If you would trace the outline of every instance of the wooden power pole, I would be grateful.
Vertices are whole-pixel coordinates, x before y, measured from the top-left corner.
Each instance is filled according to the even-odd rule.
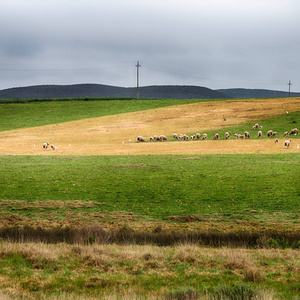
[[[139,99],[139,69],[141,66],[139,63],[139,61],[137,61],[137,66],[136,64],[137,70],[137,99]]]
[[[289,92],[288,97],[290,97],[290,92],[291,86],[292,84],[290,79],[288,84],[289,86]]]

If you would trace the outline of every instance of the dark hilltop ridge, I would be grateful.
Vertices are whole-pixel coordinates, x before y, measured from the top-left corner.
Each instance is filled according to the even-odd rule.
[[[215,90],[222,93],[228,95],[229,98],[274,98],[289,97],[289,93],[288,92],[272,90],[260,89],[248,89],[238,88],[235,88],[231,89],[221,89]],[[291,92],[290,95],[292,97],[300,97],[300,93]]]
[[[43,85],[23,87],[19,87],[0,90],[0,99],[43,99],[87,97],[125,97],[136,98],[137,94],[136,87],[128,87],[130,88],[98,84],[75,84],[73,85]],[[289,92],[249,89],[225,89],[213,90],[205,87],[195,86],[162,85],[158,86],[145,86],[139,88],[139,98],[153,98],[192,99],[217,99],[240,98],[257,98],[280,97],[287,97]],[[300,96],[300,93],[291,93],[290,96]]]
[[[63,98],[86,97],[127,97],[136,98],[137,94],[137,90],[136,87],[128,87],[130,88],[112,86],[99,84],[76,84],[74,85],[45,85],[11,88],[0,91],[0,99],[32,99]],[[139,88],[139,98],[166,98],[189,99],[209,99],[228,98],[228,96],[208,88],[195,86],[148,86]]]

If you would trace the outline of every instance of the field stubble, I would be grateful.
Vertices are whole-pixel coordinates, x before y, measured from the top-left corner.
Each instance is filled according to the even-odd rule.
[[[147,138],[156,134],[162,134],[170,136],[174,133],[203,133],[208,130],[216,130],[243,123],[283,114],[287,111],[291,112],[300,110],[300,98],[287,98],[283,99],[265,99],[237,100],[195,103],[161,108],[144,111],[87,119],[32,128],[0,132],[0,154],[8,154],[53,155],[115,155],[160,154],[243,153],[281,153],[286,151],[282,145],[275,146],[273,140],[257,139],[244,141],[240,140],[193,142],[139,143],[135,143],[137,135],[141,135]],[[48,141],[58,147],[56,151],[42,150],[42,143]],[[299,152],[300,150],[295,147],[291,147],[288,152]],[[222,117],[226,116],[226,122]],[[265,134],[268,128],[264,128]]]

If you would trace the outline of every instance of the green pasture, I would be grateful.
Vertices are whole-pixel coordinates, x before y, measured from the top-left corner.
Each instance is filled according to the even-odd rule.
[[[40,126],[96,117],[146,110],[175,105],[180,105],[208,101],[218,101],[216,100],[190,100],[174,99],[152,100],[129,100],[125,99],[121,100],[111,99],[113,100],[82,101],[84,100],[52,101],[20,103],[0,104],[0,131],[1,131]],[[234,126],[226,126],[226,122],[222,128],[206,131],[210,140],[217,131],[223,140],[226,131],[228,131],[233,139],[235,133],[242,134],[246,131],[250,132],[251,138],[257,138],[257,131],[252,131],[252,126],[257,122],[263,126],[263,134],[262,138],[266,138],[266,132],[271,129],[278,132],[278,138],[282,137],[283,133],[300,125],[300,111],[279,116],[258,120],[249,123],[245,123]],[[195,132],[185,132],[190,135],[197,133]],[[299,135],[291,138],[299,138]],[[199,131],[203,134],[200,127]]]
[[[251,138],[257,138],[258,132],[260,130],[253,130],[252,128],[255,123],[263,126],[262,133],[263,133],[262,138],[267,138],[267,131],[270,130],[276,131],[278,133],[277,136],[279,139],[283,137],[284,132],[288,131],[289,132],[294,128],[300,128],[300,111],[296,111],[296,112],[285,114],[279,116],[262,119],[246,123],[244,123],[234,126],[224,126],[223,128],[206,131],[209,139],[213,139],[212,138],[216,132],[220,134],[220,138],[224,140],[225,132],[229,131],[230,135],[230,139],[235,138],[234,135],[235,133],[240,134],[244,134],[245,131],[249,131]],[[293,136],[285,138],[299,139],[300,135]]]
[[[88,101],[77,101],[73,100],[65,101],[54,101],[36,102],[20,103],[0,104],[0,131],[39,126],[59,123],[89,118],[100,117],[110,115],[153,109],[162,107],[207,101],[208,100],[191,100],[169,99],[167,100],[110,100]]]
[[[96,207],[86,208],[88,212],[108,212],[123,211],[160,220],[170,216],[197,215],[210,217],[216,214],[226,214],[234,218],[247,220],[252,218],[250,211],[254,211],[269,215],[278,213],[283,214],[285,218],[299,218],[300,208],[300,154],[280,154],[260,155],[224,155],[174,156],[169,155],[159,156],[152,155],[146,156],[35,156],[0,156],[0,199],[29,201],[60,200],[64,201],[73,200],[91,201],[102,204]],[[17,214],[28,214],[26,210],[18,210]]]

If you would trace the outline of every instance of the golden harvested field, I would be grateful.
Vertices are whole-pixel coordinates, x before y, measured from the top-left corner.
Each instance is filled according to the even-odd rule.
[[[141,135],[149,139],[150,136],[163,134],[169,136],[175,132],[189,134],[198,132],[202,134],[207,130],[219,130],[225,127],[284,114],[287,111],[291,112],[300,110],[300,98],[282,98],[278,99],[257,99],[222,101],[198,103],[169,107],[137,112],[89,119],[25,129],[0,132],[0,154],[21,155],[125,155],[152,154],[192,154],[243,153],[282,153],[288,151],[283,146],[282,142],[276,146],[273,139],[263,139],[237,140],[231,135],[231,139],[227,141],[223,140],[213,141],[211,135],[208,141],[179,141],[136,143],[136,136]],[[48,141],[58,147],[55,151],[42,149],[42,143]],[[291,147],[288,152],[300,152],[299,148]],[[224,115],[227,121],[222,120]],[[267,128],[263,128],[266,134]]]

